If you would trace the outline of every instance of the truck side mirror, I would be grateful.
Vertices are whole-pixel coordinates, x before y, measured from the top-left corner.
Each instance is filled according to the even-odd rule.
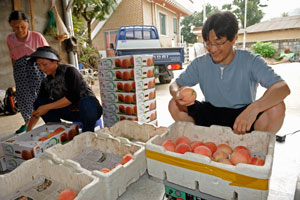
[[[110,43],[110,48],[113,49],[114,49],[114,44],[112,43]]]

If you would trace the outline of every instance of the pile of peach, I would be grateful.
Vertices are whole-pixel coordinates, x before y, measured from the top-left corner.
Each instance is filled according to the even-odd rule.
[[[180,136],[175,142],[171,140],[165,140],[162,144],[165,150],[183,154],[187,152],[191,152],[205,156],[209,157],[213,161],[232,165],[236,165],[239,163],[251,164],[256,165],[263,166],[265,162],[262,158],[256,156],[252,157],[251,152],[247,147],[240,145],[233,148],[226,144],[221,144],[217,145],[213,142],[206,142],[204,143],[200,141],[190,141],[190,139],[184,136]]]
[[[120,165],[124,165],[132,159],[133,155],[129,153],[125,155],[124,155],[122,159],[121,163],[116,164],[112,169],[104,168],[103,167],[100,171],[104,173],[107,173],[114,169],[118,166]]]

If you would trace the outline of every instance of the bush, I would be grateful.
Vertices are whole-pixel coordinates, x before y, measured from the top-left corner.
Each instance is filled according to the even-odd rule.
[[[252,46],[254,53],[259,54],[264,57],[268,57],[271,58],[275,55],[276,51],[276,47],[270,42],[262,43],[264,42],[257,42],[256,44],[252,45]]]
[[[100,57],[99,52],[95,49],[91,47],[83,47],[81,44],[79,50],[78,54],[79,62],[80,63],[83,65],[83,68],[88,68],[96,70],[98,70],[97,59],[98,58]]]

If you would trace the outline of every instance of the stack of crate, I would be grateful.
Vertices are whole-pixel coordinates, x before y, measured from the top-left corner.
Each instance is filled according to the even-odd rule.
[[[122,120],[130,120],[137,121],[141,123],[146,123],[157,124],[156,104],[155,95],[156,97],[154,70],[154,60],[153,55],[136,55],[132,56],[122,56],[106,58],[98,60],[98,67],[100,91],[101,101],[102,101],[104,126],[109,127]]]

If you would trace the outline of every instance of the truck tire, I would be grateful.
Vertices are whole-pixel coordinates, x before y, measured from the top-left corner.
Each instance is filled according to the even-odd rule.
[[[174,77],[174,75],[172,71],[164,71],[166,72],[162,75],[159,75],[159,80],[160,84],[166,84],[171,82],[171,81]]]
[[[171,81],[170,79],[166,80],[165,77],[166,76],[161,76],[160,74],[159,79],[160,84],[164,84],[172,82]]]

